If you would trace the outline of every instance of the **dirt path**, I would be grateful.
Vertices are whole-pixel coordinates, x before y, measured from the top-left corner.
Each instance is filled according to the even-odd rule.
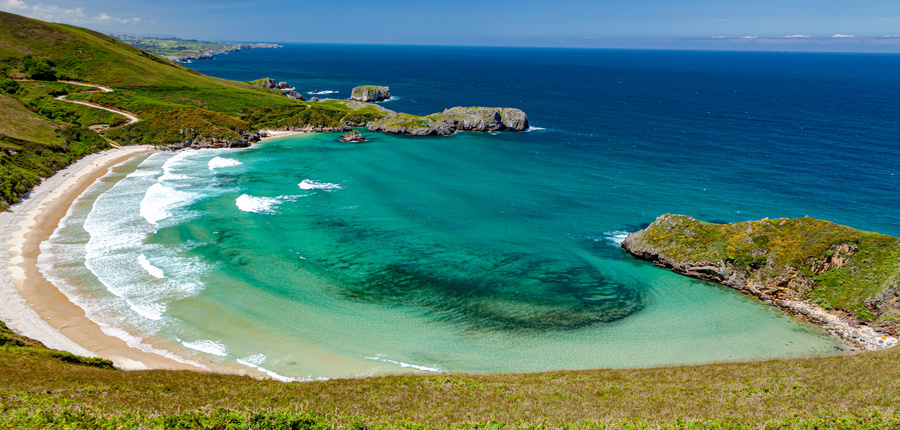
[[[128,118],[128,122],[116,127],[128,126],[141,120],[131,112],[120,109],[108,107],[88,101],[80,100],[68,100],[67,97],[71,95],[84,94],[89,94],[103,92],[113,92],[113,89],[102,85],[66,80],[52,81],[59,82],[75,85],[94,88],[96,89],[82,92],[67,94],[55,97],[58,100],[87,106],[104,110],[122,115]],[[35,82],[37,80],[16,78],[12,80],[20,82]]]
[[[99,85],[72,81],[57,81],[76,85],[97,88],[97,90],[86,91],[58,96],[56,99],[62,101],[79,104],[104,110],[123,115],[130,120],[126,123],[117,127],[130,125],[138,122],[140,119],[130,112],[124,110],[108,107],[91,102],[82,100],[67,100],[68,95],[87,94],[102,92],[114,92],[111,88]]]

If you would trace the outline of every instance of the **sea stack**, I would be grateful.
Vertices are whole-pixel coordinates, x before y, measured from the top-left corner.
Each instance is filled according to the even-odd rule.
[[[350,95],[352,100],[367,102],[374,102],[386,100],[391,98],[389,87],[385,86],[367,85],[354,87]]]
[[[344,142],[355,143],[364,142],[366,139],[362,136],[360,132],[355,130],[351,130],[351,131],[342,136],[340,140]]]

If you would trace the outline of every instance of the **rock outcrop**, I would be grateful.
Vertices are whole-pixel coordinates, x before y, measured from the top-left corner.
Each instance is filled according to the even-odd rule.
[[[305,101],[305,99],[303,95],[295,91],[291,90],[286,90],[288,91],[284,91],[284,95],[289,98],[296,100]]]
[[[366,140],[359,131],[353,130],[342,136],[340,140],[344,142],[355,143],[363,142]]]
[[[445,136],[450,135],[458,131],[476,131],[480,132],[508,130],[513,131],[525,131],[528,127],[527,115],[523,111],[513,108],[461,107],[453,107],[442,112],[422,117],[407,114],[391,112],[383,118],[372,122],[367,125],[369,131],[418,136],[428,136],[432,135]]]
[[[265,88],[273,89],[288,90],[292,89],[291,85],[286,82],[280,82],[276,83],[273,79],[269,78],[264,78],[256,80],[250,82],[251,84]]]
[[[387,100],[391,98],[389,87],[385,86],[365,85],[363,86],[358,86],[353,89],[351,93],[351,100],[367,102],[374,102]]]
[[[456,130],[476,131],[480,132],[505,130],[518,131],[525,131],[528,127],[528,119],[526,115],[522,110],[513,108],[460,107],[453,107],[444,111],[443,114]]]
[[[659,266],[690,277],[726,285],[779,307],[791,314],[819,325],[859,349],[874,350],[889,348],[898,344],[896,322],[874,323],[880,318],[900,315],[900,307],[896,304],[900,287],[900,276],[890,257],[884,266],[873,255],[897,254],[900,239],[868,232],[862,232],[812,218],[767,220],[721,225],[701,222],[685,216],[662,215],[644,230],[629,234],[622,244],[623,248],[637,258],[650,261]],[[853,279],[855,275],[871,279],[884,277],[888,281],[865,286],[861,281],[856,283],[857,298],[844,297],[847,293],[833,283],[840,279]],[[864,248],[867,259],[853,258]],[[869,298],[864,290],[881,292]],[[817,303],[823,303],[831,310],[826,310]]]

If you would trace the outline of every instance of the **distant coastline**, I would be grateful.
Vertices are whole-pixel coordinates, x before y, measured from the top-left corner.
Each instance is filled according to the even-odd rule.
[[[193,60],[211,59],[218,55],[253,49],[281,49],[283,45],[268,43],[230,43],[181,39],[177,38],[160,38],[140,37],[124,35],[112,35],[118,40],[176,63],[189,63]]]

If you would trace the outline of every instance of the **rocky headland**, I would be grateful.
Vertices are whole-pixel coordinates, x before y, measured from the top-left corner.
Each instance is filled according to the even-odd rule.
[[[823,327],[831,334],[841,337],[855,349],[878,350],[896,346],[900,330],[900,238],[857,230],[813,218],[760,220],[728,224],[716,224],[699,221],[686,216],[666,214],[659,217],[645,229],[629,234],[622,244],[623,248],[634,256],[681,274],[729,286],[780,308],[793,315]]]
[[[513,131],[524,131],[529,127],[527,115],[521,109],[511,108],[467,107],[454,107],[441,112],[422,117],[401,113],[391,113],[384,117],[368,124],[368,131],[419,136],[427,136],[432,135],[445,136],[450,135],[457,131],[476,131],[480,132],[508,130]]]
[[[367,102],[374,102],[387,100],[391,98],[389,87],[385,86],[367,85],[354,87],[351,93],[351,100]]]

